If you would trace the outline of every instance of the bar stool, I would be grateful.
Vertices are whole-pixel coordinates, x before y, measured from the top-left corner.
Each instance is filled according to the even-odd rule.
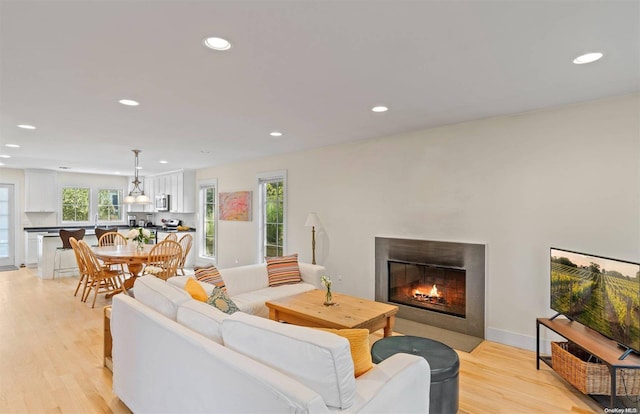
[[[78,241],[83,239],[85,234],[85,229],[70,230],[60,229],[59,232],[59,236],[62,241],[62,246],[56,248],[54,256],[54,263],[53,278],[62,273],[76,269],[76,266],[68,267],[62,267],[62,261],[63,253],[67,251],[72,250],[72,246],[70,242],[70,238],[73,237]]]

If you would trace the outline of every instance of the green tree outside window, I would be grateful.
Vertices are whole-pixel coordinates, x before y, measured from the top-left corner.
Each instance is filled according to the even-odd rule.
[[[62,188],[62,221],[80,222],[85,221],[89,221],[89,198],[90,190],[87,188]]]
[[[101,221],[118,221],[122,220],[122,206],[121,202],[122,198],[122,190],[108,189],[110,190],[98,190],[98,219]]]

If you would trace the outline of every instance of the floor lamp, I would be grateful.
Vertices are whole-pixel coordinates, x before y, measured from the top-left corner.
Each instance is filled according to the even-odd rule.
[[[305,227],[311,227],[312,229],[312,264],[316,265],[315,250],[315,229],[316,227],[320,227],[320,222],[318,217],[316,213],[312,212],[308,214],[305,224]]]

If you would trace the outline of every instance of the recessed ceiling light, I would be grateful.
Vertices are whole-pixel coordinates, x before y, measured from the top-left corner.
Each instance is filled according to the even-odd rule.
[[[122,174],[118,171],[115,171],[114,174],[118,175]]]
[[[17,144],[5,144],[6,147],[14,148],[18,148],[21,146]]]
[[[164,160],[160,160],[159,163],[164,164],[168,164],[168,161]]]
[[[231,48],[231,46],[230,42],[225,39],[217,37],[208,37],[203,40],[203,44],[207,47],[214,50],[222,51],[227,50]]]
[[[20,127],[19,128],[31,130],[35,130],[36,128],[36,127],[31,125],[25,124],[21,124],[16,126]]]
[[[376,106],[371,109],[374,113],[375,112],[379,113],[388,111],[388,107],[384,106]]]
[[[10,155],[0,154],[0,158],[11,158],[11,157]]]
[[[593,53],[589,53],[579,56],[573,60],[574,65],[575,64],[585,64],[594,62],[602,58],[603,54],[599,52],[595,52]]]
[[[129,99],[122,99],[118,101],[120,103],[127,106],[137,106],[140,104],[137,101]]]
[[[134,168],[137,168],[135,169],[141,170],[144,168],[142,166],[138,166]]]
[[[271,131],[269,135],[273,137],[279,137],[283,135],[283,133],[278,131],[273,131],[272,133]]]

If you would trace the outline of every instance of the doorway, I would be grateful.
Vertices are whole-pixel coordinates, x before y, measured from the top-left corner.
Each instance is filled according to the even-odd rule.
[[[6,266],[15,266],[15,239],[14,202],[14,184],[0,184],[0,268]]]

